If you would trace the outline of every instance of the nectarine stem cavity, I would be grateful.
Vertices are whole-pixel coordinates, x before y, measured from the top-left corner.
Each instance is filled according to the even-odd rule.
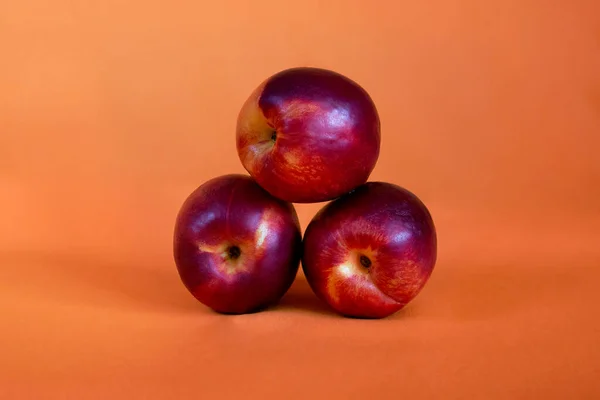
[[[361,255],[359,259],[362,266],[366,268],[369,268],[371,265],[372,264],[370,259],[366,256],[365,255]]]
[[[235,246],[232,246],[227,249],[227,254],[229,259],[234,260],[238,258],[241,254],[241,249],[237,246],[233,245]]]
[[[270,138],[273,142],[276,142],[277,136],[277,132],[275,131],[273,131]]]

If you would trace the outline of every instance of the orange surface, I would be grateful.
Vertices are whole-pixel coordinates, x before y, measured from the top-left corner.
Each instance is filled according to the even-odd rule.
[[[600,289],[600,8],[597,1],[556,2],[463,0],[458,2],[276,1],[0,1],[0,399],[318,398],[375,399],[595,399],[600,398]],[[403,312],[382,321],[350,320],[333,315],[316,300],[300,276],[280,306],[259,314],[231,317],[215,315],[191,298],[179,281],[171,256],[171,236],[175,215],[184,198],[201,182],[220,174],[243,171],[235,153],[234,135],[237,112],[253,88],[271,73],[297,65],[321,66],[341,72],[361,83],[373,97],[382,117],[382,153],[371,180],[388,180],[413,190],[430,208],[439,232],[439,260],[429,284]],[[298,207],[303,229],[320,205],[302,205]]]

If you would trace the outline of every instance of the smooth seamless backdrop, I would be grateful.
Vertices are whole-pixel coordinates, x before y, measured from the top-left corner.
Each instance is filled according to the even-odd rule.
[[[336,1],[222,1],[5,1],[0,1],[0,337],[0,398],[215,398],[216,394],[300,398],[433,398],[591,398],[599,396],[598,310],[600,182],[600,10],[597,2],[475,1],[392,2]],[[387,321],[369,322],[336,318],[316,301],[301,276],[279,308],[257,315],[226,318],[215,316],[193,300],[178,281],[171,255],[172,227],[180,203],[200,183],[219,174],[243,172],[235,151],[234,135],[237,112],[253,88],[270,74],[298,64],[325,67],[346,74],[367,89],[378,106],[382,124],[382,154],[370,180],[388,180],[415,192],[432,211],[439,234],[439,261],[429,284],[407,309]],[[320,205],[301,205],[298,209],[303,229]]]

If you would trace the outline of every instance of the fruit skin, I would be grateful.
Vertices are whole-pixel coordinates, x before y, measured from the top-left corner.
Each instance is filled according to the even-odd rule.
[[[343,316],[364,318],[384,318],[398,311],[413,299],[422,289],[433,271],[437,255],[437,240],[436,231],[431,215],[423,203],[411,192],[396,185],[384,182],[369,182],[359,187],[354,191],[328,204],[317,213],[306,229],[303,245],[302,268],[309,284],[318,297]]]
[[[319,68],[302,67],[283,70],[271,76],[255,89],[243,105],[238,116],[236,132],[236,140],[238,155],[245,169],[263,188],[273,195],[288,202],[305,203],[328,201],[338,197],[366,182],[375,166],[380,153],[380,120],[375,105],[367,92],[355,82],[336,72]]]
[[[267,193],[248,176],[232,174],[211,179],[192,192],[183,204],[176,218],[173,247],[176,266],[182,282],[191,294],[202,303],[220,313],[239,314],[257,311],[277,302],[290,287],[298,271],[301,253],[301,233],[298,218],[293,205],[275,198]]]

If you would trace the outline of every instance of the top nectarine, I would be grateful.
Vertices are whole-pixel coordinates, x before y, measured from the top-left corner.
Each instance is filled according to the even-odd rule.
[[[238,154],[243,166],[264,189],[274,196],[289,202],[305,203],[332,200],[366,182],[378,159],[380,148],[380,120],[374,103],[367,92],[354,81],[336,72],[317,68],[301,67],[284,70],[268,78],[256,88],[243,105],[238,117],[236,133]]]

